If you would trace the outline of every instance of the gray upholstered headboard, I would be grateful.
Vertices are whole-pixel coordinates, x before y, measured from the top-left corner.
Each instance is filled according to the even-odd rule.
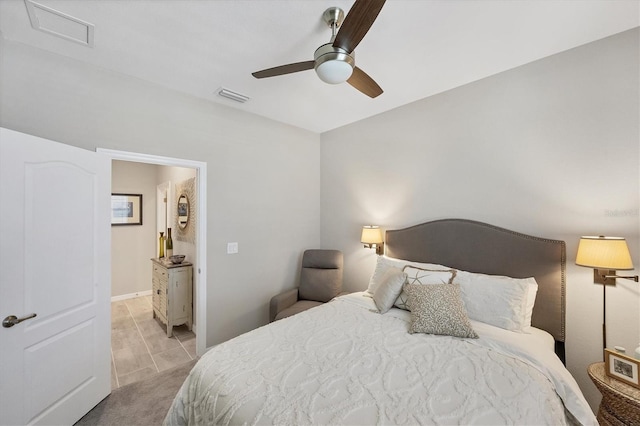
[[[453,268],[472,272],[521,278],[534,277],[539,286],[532,318],[532,325],[550,333],[556,339],[556,352],[564,363],[565,319],[565,284],[566,250],[564,241],[541,238],[527,235],[479,222],[460,219],[445,219],[425,223],[403,229],[386,231],[386,256],[420,262],[442,264]]]

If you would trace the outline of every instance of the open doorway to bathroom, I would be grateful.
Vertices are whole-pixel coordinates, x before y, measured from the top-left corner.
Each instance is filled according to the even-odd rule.
[[[152,376],[160,372],[191,361],[203,353],[206,345],[205,273],[206,267],[205,220],[206,164],[184,160],[105,150],[98,150],[112,157],[112,193],[141,195],[141,225],[112,226],[112,330],[111,343],[112,365],[112,389]],[[170,231],[172,238],[173,254],[186,256],[182,264],[174,264],[170,262],[166,238]],[[182,308],[180,315],[171,315],[170,309],[180,303]],[[159,288],[163,284],[162,295]]]

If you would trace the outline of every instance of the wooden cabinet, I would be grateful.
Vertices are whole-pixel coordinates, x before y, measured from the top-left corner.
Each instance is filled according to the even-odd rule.
[[[606,375],[604,362],[600,362],[589,365],[588,369],[588,373],[591,379],[603,396],[597,415],[598,422],[602,425],[611,425],[615,426],[636,425],[640,424],[640,390],[610,377]]]
[[[187,324],[189,330],[192,330],[192,264],[187,262],[179,264],[171,264],[155,257],[152,261],[152,292],[153,314],[154,318],[159,318],[167,327],[167,336],[172,337],[172,328],[178,325]]]

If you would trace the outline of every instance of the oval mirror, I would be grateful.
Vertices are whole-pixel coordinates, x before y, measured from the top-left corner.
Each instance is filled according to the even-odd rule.
[[[178,200],[178,206],[177,210],[178,218],[178,226],[182,229],[186,228],[189,218],[189,204],[187,196],[185,194],[181,194]]]

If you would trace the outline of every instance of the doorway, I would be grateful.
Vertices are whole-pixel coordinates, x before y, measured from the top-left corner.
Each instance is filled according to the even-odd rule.
[[[121,151],[98,148],[97,152],[106,156],[113,160],[127,161],[173,167],[178,167],[195,169],[196,173],[195,184],[195,189],[198,195],[194,206],[199,218],[194,229],[195,237],[195,268],[193,272],[194,307],[195,315],[194,321],[197,325],[196,342],[196,355],[201,356],[206,351],[206,327],[207,323],[206,312],[206,275],[207,269],[206,261],[207,257],[206,250],[206,192],[207,172],[206,163],[197,161]]]

